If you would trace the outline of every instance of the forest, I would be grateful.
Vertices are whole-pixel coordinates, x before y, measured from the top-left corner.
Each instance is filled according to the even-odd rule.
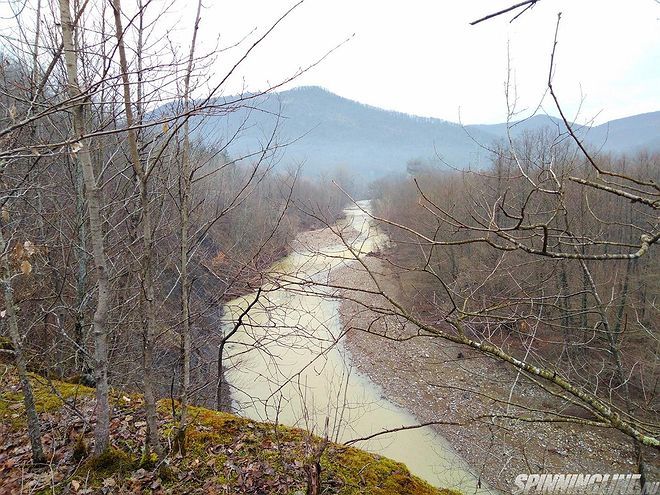
[[[580,148],[565,133],[527,132],[493,150],[493,164],[483,171],[452,171],[417,162],[409,163],[409,180],[383,179],[374,186],[376,218],[380,220],[395,246],[385,260],[400,285],[397,314],[412,322],[421,334],[463,344],[507,362],[525,372],[511,377],[510,392],[500,390],[496,398],[478,393],[481,386],[495,384],[500,377],[476,378],[464,389],[494,403],[493,417],[523,416],[532,421],[617,427],[620,418],[637,425],[639,436],[633,432],[634,458],[642,473],[657,464],[655,449],[648,450],[646,462],[643,445],[656,446],[654,423],[657,419],[657,299],[660,269],[653,245],[657,240],[658,155],[642,152],[632,156],[611,156]],[[599,405],[605,404],[614,421],[604,420]],[[513,391],[524,383],[531,385],[532,394]],[[403,341],[410,337],[409,332],[395,337]],[[591,398],[574,394],[586,390]]]
[[[351,444],[395,431],[452,424],[437,408],[428,421],[385,426],[363,438],[340,439],[344,412],[350,410],[347,370],[333,404],[335,417],[304,418],[311,430],[281,429],[279,411],[273,427],[234,415],[238,386],[225,375],[243,362],[227,360],[229,353],[264,352],[287,384],[300,378],[337,347],[355,353],[364,375],[378,382],[359,358],[357,333],[370,335],[371,369],[386,361],[385,341],[396,353],[411,341],[423,341],[425,358],[450,361],[475,372],[459,386],[443,383],[490,409],[459,424],[481,423],[506,446],[512,423],[553,424],[579,438],[592,430],[628,446],[626,460],[644,481],[658,477],[658,339],[660,155],[652,150],[610,154],[582,141],[564,114],[552,85],[552,62],[547,86],[562,125],[516,132],[513,119],[499,142],[473,143],[458,125],[445,126],[479,152],[478,166],[454,167],[442,158],[409,161],[404,174],[375,169],[368,184],[352,168],[326,158],[324,173],[306,174],[304,161],[285,158],[290,137],[280,136],[281,117],[276,107],[260,108],[260,102],[315,67],[317,60],[258,92],[225,93],[226,82],[298,6],[288,9],[218,74],[212,67],[224,53],[197,40],[204,5],[197,1],[188,39],[177,45],[158,23],[169,7],[153,2],[123,5],[117,0],[101,3],[38,0],[11,14],[15,26],[0,50],[0,309],[0,471],[12,472],[9,493],[53,492],[114,493],[119,471],[140,491],[187,493],[184,483],[193,478],[200,493],[310,493],[389,493],[457,493],[433,488],[393,461],[354,449]],[[303,338],[328,344],[312,360],[291,373],[267,345],[293,336],[295,352]],[[302,318],[275,337],[280,294],[311,299],[305,312],[319,327],[307,327]],[[47,480],[24,489],[10,452],[22,458],[20,469]],[[245,351],[236,352],[237,333],[268,330]],[[296,272],[277,280],[278,261],[306,258]],[[475,378],[484,371],[476,361],[498,363],[492,386]],[[407,117],[431,133],[445,124]],[[337,118],[339,140],[358,135]],[[346,310],[352,303],[366,320],[352,324]],[[66,412],[70,428],[55,420],[53,403]],[[243,135],[250,134],[251,152],[238,153]],[[327,265],[314,271],[305,266],[319,262],[310,253],[324,257]],[[227,136],[217,130],[229,119],[235,127]],[[245,303],[234,319],[228,301]],[[69,463],[67,474],[47,475],[59,465]],[[482,471],[474,475],[475,494],[482,488]],[[270,317],[259,324],[252,308]],[[129,423],[140,431],[132,437],[126,433]],[[364,115],[379,114],[365,105]],[[355,273],[340,272],[351,263]],[[490,482],[498,476],[484,469]]]
[[[221,405],[215,393],[222,378],[212,365],[217,357],[203,354],[224,338],[218,322],[224,302],[259,286],[263,270],[286,253],[295,234],[339,215],[345,200],[336,188],[328,187],[331,178],[312,180],[300,176],[296,167],[274,172],[277,127],[273,127],[260,149],[248,156],[229,156],[226,150],[230,142],[206,143],[194,131],[208,116],[221,115],[249,106],[254,94],[220,105],[212,96],[220,94],[220,87],[200,100],[191,95],[204,80],[209,61],[195,52],[194,34],[188,55],[180,56],[158,40],[153,21],[160,13],[155,5],[126,12],[118,1],[91,9],[64,0],[58,5],[37,3],[37,9],[58,8],[52,14],[63,21],[45,23],[40,13],[16,15],[20,34],[1,56],[2,221],[0,238],[4,304],[4,344],[8,362],[15,362],[20,375],[35,461],[44,461],[40,425],[27,373],[96,387],[95,453],[107,450],[110,415],[109,386],[144,392],[150,450],[162,453],[162,443],[155,423],[156,399],[172,393],[185,404]],[[185,417],[181,415],[181,431],[185,431]],[[311,199],[322,208],[313,210]]]

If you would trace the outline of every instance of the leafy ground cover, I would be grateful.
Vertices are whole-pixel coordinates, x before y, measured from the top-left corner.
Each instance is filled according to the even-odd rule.
[[[321,440],[303,430],[254,421],[234,415],[200,408],[191,408],[191,423],[187,431],[184,455],[174,449],[176,403],[166,399],[159,403],[159,419],[169,453],[161,459],[144,456],[142,452],[146,431],[141,396],[114,391],[112,399],[111,448],[101,457],[93,457],[90,453],[93,425],[85,420],[94,416],[94,390],[77,384],[51,380],[33,374],[32,379],[43,429],[43,440],[49,461],[47,465],[32,466],[20,388],[13,367],[0,364],[0,494],[40,493],[71,494],[120,494],[139,493],[162,494],[306,494],[307,473]],[[453,491],[436,489],[411,474],[404,465],[383,457],[353,448],[329,443],[320,460],[323,494],[375,494],[456,495]]]

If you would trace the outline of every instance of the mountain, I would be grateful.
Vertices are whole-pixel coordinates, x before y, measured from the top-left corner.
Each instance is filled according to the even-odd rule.
[[[487,162],[487,154],[476,142],[490,142],[494,136],[478,130],[469,135],[464,128],[457,124],[438,119],[426,118],[383,110],[343,98],[317,87],[303,87],[259,98],[251,103],[249,108],[241,108],[220,118],[210,118],[197,129],[207,142],[212,137],[225,142],[247,121],[246,128],[229,148],[231,156],[241,156],[257,149],[266,141],[279,119],[278,142],[287,144],[281,151],[283,158],[280,163],[295,163],[304,162],[307,172],[315,174],[330,173],[339,166],[360,174],[366,179],[372,179],[393,172],[404,170],[407,162],[412,159],[433,159],[438,154],[451,166],[459,168],[482,166]],[[225,101],[230,102],[236,98],[226,97]]]
[[[527,132],[534,132],[543,128],[547,128],[559,132],[563,132],[567,129],[561,119],[543,114],[535,116],[515,122],[510,125],[510,131],[513,138],[517,138]],[[478,130],[492,135],[499,139],[507,139],[507,123],[500,123],[496,124],[483,124],[469,125],[465,126],[469,131]]]
[[[312,175],[331,173],[340,166],[367,181],[390,173],[405,171],[407,162],[414,160],[431,161],[455,168],[478,168],[489,164],[490,153],[484,148],[506,137],[506,124],[464,126],[439,119],[422,117],[380,109],[344,98],[318,87],[302,87],[247,99],[248,103],[233,105],[235,110],[224,115],[197,121],[196,133],[204,142],[230,143],[226,149],[232,157],[248,155],[257,151],[270,140],[273,129],[277,128],[276,142],[282,146],[272,158],[282,167],[304,163],[305,173]],[[646,146],[654,150],[660,150],[660,111],[616,120],[593,128],[581,127],[580,131],[592,145],[605,151],[635,151]],[[562,121],[551,116],[539,115],[515,124],[512,129],[513,136],[547,127],[564,130]],[[217,105],[233,104],[239,97],[228,97],[215,101]]]
[[[590,147],[601,152],[622,153],[634,153],[645,149],[649,151],[660,151],[660,112],[651,112],[614,120],[600,125],[591,127],[574,125],[573,129],[579,137],[585,141]],[[542,128],[548,128],[555,132],[566,132],[566,127],[561,119],[546,115],[536,115],[530,118],[514,123],[511,129],[512,137],[518,137],[525,132],[536,131]],[[470,130],[474,129],[491,134],[501,139],[506,139],[507,123],[487,125],[470,125],[465,127]]]
[[[591,128],[588,133],[589,142],[595,147],[604,151],[633,153],[645,149],[652,151],[660,151],[660,112],[652,112],[619,119]]]

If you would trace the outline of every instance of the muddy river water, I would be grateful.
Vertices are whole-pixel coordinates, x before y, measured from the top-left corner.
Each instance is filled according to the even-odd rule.
[[[338,223],[337,228],[351,227],[359,234],[352,236],[350,244],[337,237],[336,244],[312,250],[299,249],[273,266],[261,290],[230,302],[225,307],[227,318],[225,331],[232,329],[240,317],[242,323],[227,352],[227,380],[230,385],[233,405],[239,413],[257,420],[275,422],[311,430],[322,437],[327,421],[330,440],[342,442],[418,422],[410,413],[389,401],[378,386],[352,366],[350,354],[343,345],[338,299],[333,297],[331,289],[326,286],[330,271],[345,264],[357,263],[354,256],[364,256],[388,241],[374,226],[365,211],[370,204],[366,201],[345,211],[345,218]],[[357,447],[401,461],[415,474],[436,486],[457,488],[466,493],[489,493],[485,487],[479,490],[471,468],[459,457],[446,440],[428,426],[389,434],[357,443]]]

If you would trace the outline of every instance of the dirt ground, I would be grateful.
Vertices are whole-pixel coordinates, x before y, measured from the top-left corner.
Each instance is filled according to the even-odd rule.
[[[411,326],[394,317],[374,312],[371,308],[389,308],[389,304],[383,297],[368,291],[378,286],[396,299],[400,294],[400,286],[385,261],[376,256],[366,256],[364,263],[375,279],[357,262],[332,272],[331,282],[344,287],[353,287],[357,290],[342,289],[340,311],[343,324],[349,330],[346,343],[356,367],[381,386],[389,399],[408,410],[421,422],[460,422],[462,426],[436,425],[437,431],[452,443],[457,452],[467,461],[482,480],[506,493],[511,491],[515,477],[522,473],[636,473],[636,462],[631,443],[624,435],[615,430],[572,424],[556,424],[495,419],[488,417],[495,413],[507,413],[507,406],[494,398],[508,398],[533,408],[542,408],[548,399],[501,363],[436,337],[422,336]],[[305,234],[299,240],[299,247],[318,247],[337,243],[337,239],[327,228]],[[658,467],[658,455],[651,451],[650,463],[654,469]],[[510,413],[521,415],[520,409],[510,409]],[[531,411],[524,411],[523,415],[533,415]]]

